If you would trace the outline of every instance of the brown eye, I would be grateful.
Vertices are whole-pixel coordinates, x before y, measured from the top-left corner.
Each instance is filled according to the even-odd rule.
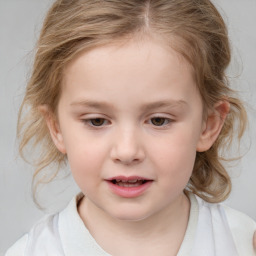
[[[102,118],[96,118],[94,119],[90,119],[90,122],[92,126],[101,126],[105,124],[106,120]]]
[[[151,123],[156,126],[161,126],[165,125],[169,123],[169,120],[167,118],[159,117],[154,117],[156,118],[151,118]]]

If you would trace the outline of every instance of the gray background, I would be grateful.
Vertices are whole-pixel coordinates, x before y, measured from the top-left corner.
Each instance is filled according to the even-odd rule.
[[[62,208],[78,190],[71,177],[61,180],[62,176],[52,184],[40,189],[40,202],[47,210],[41,211],[33,204],[30,187],[32,176],[33,168],[21,160],[18,155],[16,136],[16,130],[17,114],[31,66],[33,54],[33,47],[40,30],[44,14],[52,1],[48,0],[0,0],[0,123],[0,244],[0,255],[36,222],[40,218],[46,213],[51,213]],[[229,70],[229,74],[232,78],[232,87],[239,90],[243,99],[248,103],[248,109],[250,124],[250,129],[242,144],[242,153],[248,151],[241,161],[229,169],[233,180],[233,191],[226,203],[231,206],[246,213],[256,220],[256,110],[256,28],[256,0],[215,0],[228,25],[230,35],[232,40],[233,58],[232,64]]]

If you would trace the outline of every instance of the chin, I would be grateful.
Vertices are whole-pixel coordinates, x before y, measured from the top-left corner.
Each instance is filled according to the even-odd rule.
[[[116,219],[121,221],[134,222],[141,221],[147,219],[151,214],[147,212],[143,211],[139,211],[137,208],[137,210],[133,209],[125,210],[120,210],[120,209],[111,214],[112,217]]]

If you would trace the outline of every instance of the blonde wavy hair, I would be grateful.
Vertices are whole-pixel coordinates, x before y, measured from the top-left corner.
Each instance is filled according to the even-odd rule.
[[[230,62],[230,48],[226,26],[220,14],[209,0],[90,0],[56,0],[49,10],[44,22],[36,48],[36,54],[31,77],[27,85],[25,96],[19,112],[18,129],[18,136],[20,140],[20,152],[23,157],[25,148],[32,141],[32,148],[40,145],[41,154],[35,164],[34,182],[47,166],[55,162],[59,166],[53,171],[49,180],[55,177],[62,164],[66,164],[66,156],[59,152],[55,146],[50,136],[44,119],[39,110],[40,106],[46,104],[55,114],[61,91],[61,85],[64,67],[80,52],[111,43],[117,40],[124,40],[135,36],[152,35],[163,38],[168,43],[190,63],[194,71],[194,76],[206,109],[212,108],[217,101],[225,99],[230,103],[230,110],[218,139],[208,151],[197,153],[193,172],[185,191],[191,191],[209,202],[219,202],[224,200],[229,194],[231,190],[231,180],[222,162],[224,158],[221,154],[236,136],[240,139],[244,132],[247,121],[246,113],[241,101],[235,96],[234,92],[229,86],[225,71]]]

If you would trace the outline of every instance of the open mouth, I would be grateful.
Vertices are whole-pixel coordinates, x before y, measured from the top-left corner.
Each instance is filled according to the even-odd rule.
[[[117,179],[112,179],[111,182],[116,185],[123,187],[135,187],[140,186],[148,182],[150,180],[140,179],[125,180]]]
[[[145,193],[145,191],[149,189],[150,188],[153,181],[154,180],[148,179],[144,178],[146,177],[131,176],[127,177],[123,176],[116,176],[105,180],[107,181],[112,192],[117,195],[124,198],[134,198],[140,196]]]

